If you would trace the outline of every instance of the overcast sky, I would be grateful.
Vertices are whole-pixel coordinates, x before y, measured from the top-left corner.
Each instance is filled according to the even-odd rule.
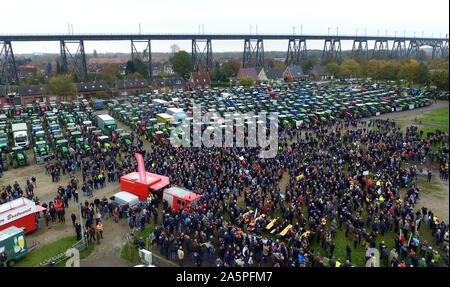
[[[286,0],[282,1],[272,0],[260,0],[256,1],[242,0],[215,1],[211,0],[93,0],[61,1],[39,0],[2,1],[0,8],[0,34],[57,34],[69,32],[68,23],[72,24],[74,34],[83,33],[138,33],[141,24],[141,33],[199,33],[199,25],[204,25],[204,33],[251,33],[255,33],[258,25],[258,34],[292,34],[295,25],[295,33],[299,34],[302,26],[302,34],[327,34],[330,27],[330,34],[336,34],[337,26],[340,35],[355,34],[358,28],[358,35],[363,35],[365,28],[367,35],[386,35],[386,29],[388,34],[394,36],[396,30],[398,36],[411,35],[421,36],[423,31],[425,36],[443,37],[448,33],[449,21],[449,0],[381,0],[367,1],[355,0]],[[59,53],[58,42],[24,43],[13,42],[14,53],[49,52]],[[130,52],[130,42],[122,42],[85,42],[85,51],[91,54],[95,48],[98,52]],[[152,41],[152,51],[167,52],[172,44],[176,43],[183,49],[190,52],[191,45],[190,41]],[[243,41],[213,41],[213,51],[242,51]],[[287,50],[287,41],[264,41],[264,50]],[[323,42],[312,42],[307,42],[308,48],[323,48]],[[343,43],[343,48],[351,47],[351,43]]]

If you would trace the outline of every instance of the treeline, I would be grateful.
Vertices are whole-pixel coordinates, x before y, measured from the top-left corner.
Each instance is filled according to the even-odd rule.
[[[406,81],[412,85],[417,84],[427,86],[433,85],[442,90],[449,90],[449,61],[445,59],[440,59],[429,61],[425,61],[419,62],[413,59],[403,60],[379,60],[373,59],[369,61],[363,61],[359,62],[354,59],[350,59],[339,64],[331,62],[325,65],[325,72],[337,78],[370,78],[377,81],[397,81],[395,82]]]

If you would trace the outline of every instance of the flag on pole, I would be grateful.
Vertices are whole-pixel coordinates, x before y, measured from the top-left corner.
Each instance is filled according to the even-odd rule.
[[[144,162],[142,155],[143,154],[137,153],[135,153],[135,157],[137,161],[138,167],[139,178],[140,182],[146,182],[146,172]]]

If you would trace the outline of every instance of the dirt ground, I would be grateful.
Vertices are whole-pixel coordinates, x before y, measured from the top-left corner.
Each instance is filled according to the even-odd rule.
[[[104,222],[104,238],[98,246],[94,250],[88,258],[81,260],[81,267],[100,267],[109,266],[113,267],[128,266],[132,266],[133,264],[121,258],[120,255],[122,248],[126,242],[126,236],[130,230],[123,218],[117,225],[111,218]],[[34,175],[37,179],[37,188],[35,188],[35,193],[39,198],[41,203],[51,201],[54,197],[59,184],[66,186],[69,178],[68,175],[62,176],[60,183],[51,183],[51,176],[46,174],[44,165],[36,165],[31,157],[28,166],[15,169],[11,168],[5,172],[0,180],[0,189],[8,183],[12,184],[16,181],[22,186]],[[66,220],[65,224],[56,222],[50,223],[49,227],[45,227],[45,222],[41,217],[40,224],[42,228],[27,235],[27,243],[30,244],[34,241],[39,241],[41,246],[67,236],[72,236],[76,234],[70,218],[71,213],[74,212],[79,220],[79,210],[77,205],[72,200],[66,213]],[[448,182],[440,181],[438,170],[432,170],[434,175],[432,181],[433,186],[437,186],[436,191],[427,192],[423,192],[416,208],[420,208],[425,205],[441,218],[448,222],[449,216],[449,187]],[[94,191],[94,197],[102,198],[104,196],[108,197],[121,190],[119,183],[107,183],[106,187],[100,190]],[[380,118],[396,119],[398,121],[403,119],[408,120],[415,115],[420,113],[420,109],[401,112],[384,114]],[[428,107],[424,108],[424,111],[428,111],[448,107],[449,102],[439,101]],[[159,266],[174,266],[173,262],[168,261],[158,256],[158,251],[153,255]],[[280,183],[281,192],[284,192],[288,179],[288,174],[286,171]],[[119,122],[118,127],[129,131],[131,129]],[[151,150],[151,145],[144,140],[144,146],[147,150]],[[79,196],[80,202],[84,202],[85,198],[80,191]],[[74,175],[81,179],[81,173],[79,172]]]

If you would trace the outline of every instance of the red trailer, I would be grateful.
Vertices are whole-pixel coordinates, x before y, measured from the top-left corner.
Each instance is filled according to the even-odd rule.
[[[164,190],[163,195],[163,199],[167,202],[169,207],[174,208],[175,211],[177,211],[181,208],[186,209],[194,208],[198,206],[198,201],[201,197],[200,195],[186,189],[179,187],[175,186]]]
[[[37,229],[35,219],[35,213],[46,209],[41,206],[37,205],[32,201],[25,198],[20,198],[0,205],[0,231],[10,227],[14,226],[18,228],[25,228],[25,233],[28,233],[32,231]]]
[[[138,196],[140,201],[146,201],[149,195],[149,191],[157,191],[166,186],[169,185],[169,179],[168,177],[155,174],[148,172],[147,171],[144,180],[141,180],[138,172],[133,172],[125,175],[120,178],[121,187],[121,191],[128,192]]]

